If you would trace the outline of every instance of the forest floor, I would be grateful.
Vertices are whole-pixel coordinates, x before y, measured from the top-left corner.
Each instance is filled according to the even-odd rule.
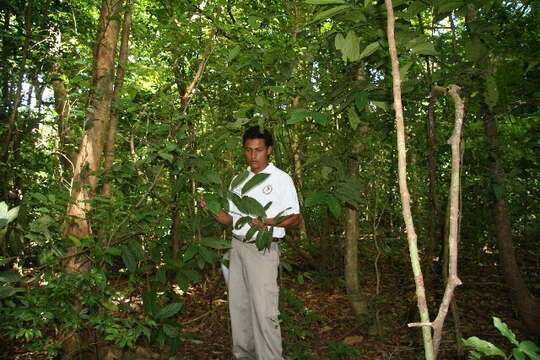
[[[336,276],[310,272],[282,275],[280,282],[282,297],[280,308],[283,316],[282,329],[286,359],[381,359],[423,359],[423,348],[420,329],[408,329],[407,324],[418,320],[412,271],[407,258],[395,256],[383,259],[379,264],[379,295],[376,296],[377,283],[374,276],[364,276],[362,282],[364,294],[369,300],[372,317],[370,324],[364,325],[355,318],[347,298],[343,281],[336,281]],[[478,336],[508,350],[510,343],[494,328],[492,316],[500,317],[517,335],[519,340],[525,340],[523,331],[507,295],[503,280],[494,262],[482,264],[478,262],[465,263],[461,262],[460,277],[464,284],[456,290],[456,296],[462,337]],[[216,272],[215,277],[204,286],[197,287],[187,299],[188,314],[179,320],[185,332],[193,333],[196,338],[185,342],[179,353],[173,357],[160,357],[170,359],[231,359],[230,333],[226,289],[220,273]],[[438,359],[457,359],[455,335],[452,314],[448,314]],[[432,320],[442,294],[442,288],[434,293],[428,285],[427,291]],[[373,264],[362,264],[365,273],[374,273]]]
[[[341,359],[398,360],[423,359],[423,347],[420,328],[408,328],[407,324],[418,321],[414,283],[409,258],[402,255],[383,255],[378,262],[379,281],[376,280],[374,265],[361,258],[359,263],[362,291],[369,303],[370,319],[364,323],[355,318],[347,297],[340,269],[343,265],[338,262],[329,266],[335,269],[326,273],[307,268],[293,267],[293,272],[283,272],[279,279],[281,297],[280,304],[285,360],[327,360]],[[226,287],[219,267],[214,267],[207,279],[183,294],[186,309],[177,320],[185,339],[177,353],[173,356],[165,349],[151,348],[141,343],[128,351],[113,346],[99,347],[100,360],[231,360],[231,341]],[[519,340],[539,340],[527,338],[508,297],[505,285],[494,257],[490,254],[481,254],[482,262],[473,259],[470,254],[460,260],[459,276],[463,283],[456,291],[455,297],[459,311],[459,320],[462,337],[478,336],[497,345],[509,353],[511,344],[494,328],[492,317],[500,317],[516,334]],[[438,359],[458,359],[456,352],[456,339],[452,314],[448,313]],[[426,284],[431,320],[435,316],[442,294],[440,276],[436,276],[432,284]],[[538,295],[540,285],[533,285],[533,291]],[[27,355],[15,359],[30,359]],[[540,270],[535,263],[535,274]]]

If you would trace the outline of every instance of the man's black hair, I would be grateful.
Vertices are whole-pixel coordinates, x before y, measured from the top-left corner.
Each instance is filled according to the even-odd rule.
[[[243,144],[245,145],[246,141],[249,139],[264,139],[266,147],[273,146],[273,138],[271,133],[266,129],[264,129],[261,133],[260,127],[258,126],[252,126],[247,129],[244,133],[243,138]]]

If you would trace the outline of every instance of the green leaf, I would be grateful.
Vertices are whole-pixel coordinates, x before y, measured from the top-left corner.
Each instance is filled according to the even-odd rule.
[[[237,208],[240,212],[244,213],[248,213],[246,209],[244,207],[242,202],[242,198],[233,192],[229,192],[228,196],[229,198]]]
[[[253,188],[266,180],[270,175],[271,174],[265,173],[259,173],[255,175],[242,187],[241,193],[242,195],[248,192]]]
[[[227,62],[230,62],[238,56],[240,52],[241,48],[239,45],[238,45],[231,49],[227,57]]]
[[[438,6],[436,8],[438,14],[448,13],[464,5],[464,1],[446,1],[442,2],[439,2]]]
[[[374,52],[380,48],[380,45],[378,41],[376,41],[366,46],[366,48],[360,53],[358,61],[359,60],[369,56],[374,53]]]
[[[305,119],[310,116],[310,112],[305,109],[301,108],[297,108],[299,109],[294,109],[290,111],[290,116],[288,120],[287,119],[287,124],[293,125],[299,123]]]
[[[349,8],[350,8],[350,5],[338,5],[340,6],[333,7],[329,9],[323,11],[319,13],[313,18],[311,22],[315,22],[329,18],[330,18],[344,11]]]
[[[315,5],[321,5],[340,4],[345,4],[345,0],[305,0],[305,3]]]
[[[160,157],[164,159],[170,161],[168,162],[172,162],[174,158],[172,154],[161,151],[159,151],[158,154]]]
[[[272,205],[272,201],[268,202],[264,207],[264,210],[267,211],[270,207]]]
[[[132,251],[128,246],[124,245],[121,247],[122,253],[122,258],[124,263],[128,269],[129,272],[134,273],[136,270],[137,265],[136,262],[134,255]]]
[[[184,269],[186,268],[182,269],[181,274],[183,275],[189,280],[196,282],[200,281],[202,279],[202,275],[197,271],[190,269]]]
[[[175,326],[168,324],[163,324],[163,330],[165,334],[169,337],[174,338],[178,336],[178,328]]]
[[[0,218],[3,219],[7,219],[8,207],[8,205],[3,201],[1,202],[0,203]]]
[[[331,213],[335,216],[333,217],[339,218],[341,214],[342,210],[341,205],[336,197],[332,196],[334,195],[329,195],[326,200],[327,203]]]
[[[22,277],[20,274],[15,271],[3,271],[1,272],[0,273],[0,282],[9,283],[13,283],[19,281]]]
[[[22,289],[18,288],[14,288],[10,286],[4,285],[6,286],[0,286],[0,299],[2,299],[13,296],[16,293],[22,291]]]
[[[348,110],[348,117],[349,123],[352,129],[355,131],[361,122],[361,120],[359,116],[354,108],[355,107],[349,107]]]
[[[217,258],[216,254],[214,250],[211,250],[205,247],[200,247],[199,250],[199,252],[204,260],[208,263],[211,264],[215,263]]]
[[[515,359],[518,360],[525,360],[526,358],[524,353],[522,352],[517,348],[513,348],[512,350],[512,354]]]
[[[304,203],[306,207],[310,207],[321,204],[323,203],[326,195],[326,193],[319,192],[315,192],[310,194],[306,197],[306,198]]]
[[[159,319],[165,319],[170,317],[174,315],[180,311],[183,305],[183,303],[174,303],[170,304],[163,308],[156,314],[156,318]]]
[[[501,319],[497,317],[493,317],[493,322],[494,326],[498,329],[500,333],[506,337],[510,342],[517,346],[520,344],[517,340],[516,336],[508,327],[506,323],[502,322],[502,320]]]
[[[219,215],[221,208],[221,203],[220,198],[217,194],[207,193],[209,194],[204,194],[204,199],[208,207],[208,211],[209,209],[212,214]]]
[[[8,211],[7,214],[6,219],[7,217],[7,222],[8,224],[14,220],[18,215],[20,206],[16,206]]]
[[[430,55],[434,56],[438,55],[438,53],[434,46],[434,44],[430,42],[424,42],[416,44],[412,47],[411,48],[411,52],[420,55]]]
[[[68,237],[73,243],[76,247],[80,247],[82,244],[80,240],[80,239],[73,235],[68,235]]]
[[[235,177],[231,182],[230,190],[235,190],[235,188],[243,182],[249,176],[249,172],[247,170],[242,173],[236,176]]]
[[[324,126],[328,124],[328,117],[324,114],[317,112],[312,112],[311,114],[314,121],[320,125]]]
[[[216,249],[227,249],[231,247],[231,246],[230,242],[217,238],[213,237],[209,237],[201,240],[201,244],[206,247]]]
[[[288,215],[277,216],[274,218],[277,225],[278,224],[279,224],[292,216],[294,215],[292,214]]]
[[[245,213],[256,216],[257,217],[262,218],[266,217],[266,214],[264,208],[257,200],[253,198],[248,196],[244,196],[242,199],[242,204],[245,210],[247,210]]]
[[[256,240],[256,245],[258,250],[261,251],[270,248],[270,247],[272,240],[272,228],[266,227],[262,229],[261,229],[257,235]]]
[[[247,231],[246,236],[247,241],[252,239],[254,235],[259,229],[257,226],[253,226]]]
[[[540,354],[537,353],[540,352],[540,347],[538,346],[534,343],[530,341],[524,341],[520,343],[518,347],[519,349],[533,360],[540,360]]]
[[[183,260],[186,262],[190,260],[198,253],[199,247],[197,244],[192,244],[191,246],[187,248],[183,255]]]
[[[249,216],[243,216],[245,217],[241,217],[235,224],[235,229],[238,230],[244,226],[246,224],[250,222],[253,218],[252,218]]]
[[[349,30],[345,38],[340,34],[336,35],[335,42],[336,49],[340,50],[342,53],[342,60],[347,61],[353,62],[359,60],[360,58],[359,38],[356,35],[353,30]]]
[[[367,93],[363,91],[362,91],[355,93],[355,102],[356,108],[358,111],[360,113],[364,111],[369,102],[369,99]]]
[[[467,339],[462,339],[463,345],[469,347],[471,347],[481,352],[486,355],[491,356],[500,356],[506,359],[506,354],[501,350],[497,347],[491,343],[481,339],[477,337],[470,337]]]

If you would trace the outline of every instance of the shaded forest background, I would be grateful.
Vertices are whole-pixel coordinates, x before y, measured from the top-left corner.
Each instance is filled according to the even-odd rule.
[[[271,161],[294,177],[301,203],[303,220],[289,235],[282,248],[281,287],[286,359],[413,359],[425,357],[421,331],[406,324],[421,322],[417,305],[418,283],[414,283],[414,250],[408,246],[399,188],[393,87],[385,2],[367,0],[244,1],[116,0],[5,0],[0,7],[0,144],[0,357],[7,359],[69,358],[105,359],[136,358],[229,359],[225,287],[219,268],[228,245],[228,228],[219,225],[196,204],[200,195],[219,207],[233,176],[245,168],[239,136],[248,124],[270,128],[276,141]],[[501,317],[521,339],[537,340],[540,333],[539,239],[540,189],[540,5],[533,1],[447,1],[397,0],[393,4],[407,147],[407,178],[430,319],[436,317],[447,277],[450,225],[449,191],[453,174],[459,178],[459,235],[459,286],[442,334],[439,357],[448,359],[467,356],[458,339],[479,335],[508,350],[513,346],[493,328],[492,317]],[[459,155],[460,171],[453,173],[450,140],[457,117],[449,89],[457,89],[466,106]]]

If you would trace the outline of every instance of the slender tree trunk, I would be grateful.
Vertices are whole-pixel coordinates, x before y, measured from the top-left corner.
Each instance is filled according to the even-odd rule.
[[[498,136],[496,122],[493,113],[489,112],[484,117],[484,122],[487,139],[489,146],[489,156],[492,186],[495,193],[495,222],[497,245],[503,274],[510,293],[510,296],[528,330],[536,336],[540,335],[540,301],[531,294],[524,281],[517,263],[512,238],[511,222],[504,190],[504,184],[505,172],[502,166],[498,146]]]
[[[435,247],[441,243],[440,206],[438,195],[437,166],[436,124],[435,110],[435,106],[438,93],[433,86],[430,92],[427,123],[427,151],[430,197],[430,207],[431,219],[428,224],[428,238],[426,250],[426,283],[430,283],[433,276],[433,259],[435,255]]]
[[[414,226],[410,205],[410,196],[407,184],[407,172],[404,119],[401,95],[401,82],[397,52],[394,34],[394,28],[395,20],[393,12],[392,0],[385,0],[387,12],[387,34],[392,67],[393,89],[394,105],[396,117],[398,157],[398,172],[401,200],[403,208],[402,210],[406,228],[412,267],[415,281],[417,301],[420,317],[422,324],[422,330],[424,342],[425,358],[428,360],[434,359],[433,344],[430,326],[429,313],[426,298],[423,278],[418,251],[417,241],[417,237]]]
[[[133,0],[127,0],[126,3],[122,29],[122,34],[120,46],[119,60],[115,80],[112,100],[113,104],[120,99],[120,92],[123,86],[129,51],[129,38],[131,23],[133,4]],[[116,137],[118,125],[118,120],[119,114],[114,108],[111,111],[109,129],[107,136],[107,141],[105,145],[105,159],[104,168],[107,176],[109,175],[114,161],[114,150],[116,141]],[[110,178],[103,182],[102,196],[109,198],[111,197],[111,183]]]
[[[57,130],[59,142],[59,152],[63,155],[60,161],[62,167],[61,172],[65,174],[68,173],[73,172],[73,162],[75,154],[69,153],[66,148],[67,138],[70,132],[69,122],[68,121],[71,108],[70,105],[68,92],[65,85],[59,63],[55,63],[53,66],[53,72],[51,80],[55,103],[55,109],[58,116],[58,130]]]
[[[345,237],[346,241],[345,250],[345,280],[348,297],[356,316],[363,320],[367,317],[368,311],[367,302],[361,291],[358,276],[358,243],[360,234],[358,223],[358,210],[351,207],[346,207],[344,212],[345,222]],[[350,160],[348,168],[350,178],[358,177],[358,172],[359,162],[358,157],[363,149],[361,141],[365,136],[367,132],[367,127],[360,125],[357,129],[357,134],[356,139],[357,143],[352,154],[354,158]]]
[[[79,152],[77,156],[73,178],[73,187],[71,191],[71,202],[68,207],[67,213],[72,219],[65,235],[81,238],[92,233],[90,224],[86,216],[91,207],[89,200],[93,199],[97,181],[96,173],[99,169],[109,125],[113,94],[114,58],[119,30],[119,13],[122,6],[122,0],[103,0],[100,17],[100,25],[95,54],[95,61],[94,88],[89,101],[89,108]],[[87,271],[89,265],[81,263],[75,256],[71,256],[65,268],[69,272]],[[77,247],[69,247],[67,255],[72,255],[77,251]]]
[[[114,64],[115,54],[119,31],[119,16],[124,0],[102,0],[98,33],[95,50],[94,82],[85,123],[85,130],[82,137],[81,146],[76,160],[70,197],[71,201],[66,212],[71,219],[65,234],[70,237],[82,238],[89,235],[92,231],[90,223],[86,216],[91,207],[90,202],[94,197],[97,181],[96,173],[101,167],[101,161],[109,127],[113,94]],[[67,259],[64,263],[65,272],[87,272],[91,265],[88,259],[83,259],[76,255],[79,248],[72,246],[67,248]],[[65,349],[64,359],[74,359],[79,352],[85,348],[88,339],[73,331],[67,335],[64,345]],[[76,301],[74,308],[80,308],[80,304]]]
[[[452,151],[452,168],[449,200],[450,206],[448,246],[449,251],[448,278],[443,298],[437,315],[432,325],[433,329],[433,351],[436,358],[441,340],[444,322],[453,297],[454,291],[457,286],[461,285],[461,281],[458,276],[457,272],[458,256],[458,244],[460,211],[461,165],[461,136],[464,113],[464,104],[459,94],[460,88],[454,85],[451,85],[447,88],[455,103],[455,125],[453,133],[450,140]]]

